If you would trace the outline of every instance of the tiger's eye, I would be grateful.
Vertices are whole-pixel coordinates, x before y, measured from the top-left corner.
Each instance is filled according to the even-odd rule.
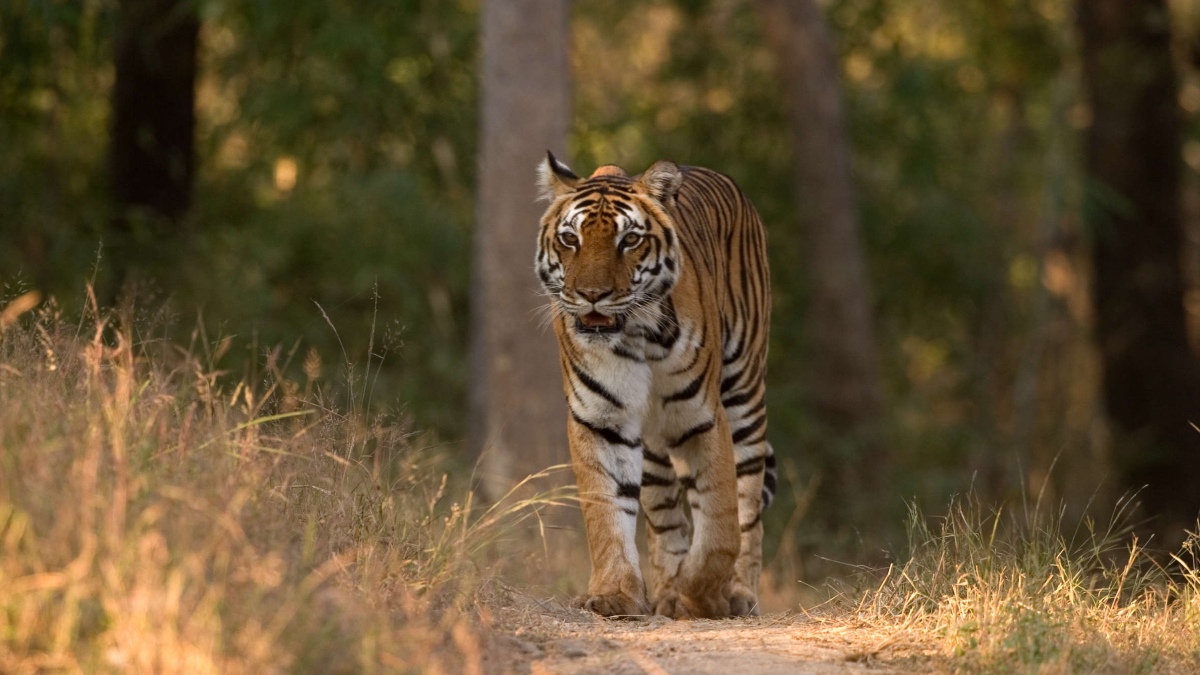
[[[573,248],[577,247],[579,244],[579,240],[578,236],[570,232],[564,232],[559,235],[559,241],[565,246]]]
[[[624,248],[629,249],[637,246],[642,241],[642,235],[632,232],[625,235],[622,240],[622,244]]]

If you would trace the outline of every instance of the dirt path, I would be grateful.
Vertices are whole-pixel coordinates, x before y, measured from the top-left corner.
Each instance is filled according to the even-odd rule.
[[[543,674],[710,674],[714,675],[872,673],[924,673],[946,671],[930,646],[905,633],[889,632],[852,623],[792,615],[776,615],[750,619],[674,621],[658,617],[643,621],[607,621],[581,610],[569,609],[554,601],[536,602],[536,606],[503,608],[495,625],[508,628],[493,638],[486,669],[496,672]]]

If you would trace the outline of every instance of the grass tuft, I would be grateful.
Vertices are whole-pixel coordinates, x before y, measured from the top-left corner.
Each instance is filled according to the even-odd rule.
[[[1022,514],[987,509],[973,495],[952,502],[947,515],[933,524],[913,505],[908,518],[911,554],[905,564],[892,566],[879,586],[861,595],[857,608],[859,618],[934,639],[943,654],[957,668],[978,672],[1146,673],[1151,672],[1200,672],[1200,580],[1195,563],[1200,537],[1192,532],[1170,568],[1158,564],[1127,527],[1130,502],[1122,502],[1105,528],[1086,518],[1078,529],[1065,531],[1062,513],[1043,514],[1037,508]]]
[[[273,351],[261,382],[232,382],[212,367],[213,355],[203,334],[192,348],[138,338],[132,324],[92,311],[78,322],[65,323],[52,307],[31,311],[27,301],[3,314],[6,328],[0,335],[0,672],[158,672],[215,673],[326,672],[482,672],[485,627],[471,607],[486,576],[478,564],[490,545],[560,496],[544,495],[479,507],[464,481],[446,477],[435,454],[415,448],[405,427],[352,405],[341,411],[324,392],[320,357],[311,351],[304,358],[305,385],[287,381]]]

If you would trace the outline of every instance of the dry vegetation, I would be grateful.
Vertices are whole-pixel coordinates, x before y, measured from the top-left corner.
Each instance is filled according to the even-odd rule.
[[[413,448],[401,426],[369,420],[363,410],[337,411],[321,397],[321,361],[313,354],[305,362],[306,384],[287,382],[278,350],[269,359],[262,387],[244,382],[225,387],[200,335],[191,349],[139,338],[130,321],[101,318],[94,310],[78,323],[64,321],[51,307],[12,322],[0,337],[0,673],[29,673],[42,671],[227,673],[312,672],[478,672],[482,665],[480,626],[473,604],[480,577],[469,562],[493,540],[545,502],[504,503],[487,509],[473,507],[467,492],[457,503],[434,457]]]
[[[554,644],[566,644],[570,663],[608,663],[600,645],[624,642],[638,667],[677,670],[706,649],[771,648],[774,667],[784,669],[789,660],[844,658],[856,668],[876,663],[906,670],[943,669],[994,672],[1197,672],[1200,668],[1200,537],[1192,536],[1164,570],[1119,526],[1063,532],[1060,517],[1035,505],[1014,514],[992,512],[970,499],[957,502],[940,522],[912,513],[912,557],[881,575],[862,578],[866,591],[846,590],[821,607],[761,620],[688,624],[599,622],[517,594],[480,594],[497,543],[554,498],[475,505],[463,479],[447,481],[437,457],[415,448],[404,426],[366,414],[361,393],[335,406],[320,383],[330,379],[315,352],[304,359],[302,383],[285,378],[287,354],[274,350],[260,375],[238,382],[211,365],[229,343],[198,336],[190,348],[146,338],[131,322],[89,311],[80,321],[64,321],[50,304],[33,312],[27,295],[0,313],[0,672],[474,672],[554,668]],[[836,636],[853,634],[861,642],[840,648]]]
[[[1060,513],[1044,513],[1037,502],[1012,515],[988,509],[971,497],[953,503],[938,527],[929,527],[927,518],[914,508],[909,520],[913,550],[907,562],[889,569],[877,589],[857,596],[856,614],[869,624],[896,626],[896,634],[921,634],[934,638],[940,652],[960,669],[985,672],[1144,673],[1155,672],[1200,673],[1200,573],[1197,569],[1200,538],[1193,532],[1166,566],[1139,544],[1126,526],[1130,502],[1123,502],[1105,528],[1087,519],[1073,532],[1065,532]]]

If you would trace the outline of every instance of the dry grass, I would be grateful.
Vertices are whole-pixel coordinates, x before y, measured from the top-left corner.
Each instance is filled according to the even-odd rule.
[[[1193,533],[1166,567],[1147,552],[1121,523],[1127,520],[1128,501],[1120,505],[1108,528],[1086,520],[1077,531],[1064,532],[1062,514],[1044,514],[1035,506],[1020,515],[991,511],[970,497],[954,502],[938,527],[930,528],[925,517],[914,507],[910,519],[911,556],[905,564],[892,567],[877,588],[857,596],[856,615],[867,622],[891,627],[897,635],[916,634],[932,639],[955,670],[978,672],[1115,673],[1200,673],[1200,577],[1196,565],[1200,537]]]
[[[0,672],[130,672],[232,673],[309,672],[482,672],[480,616],[473,605],[483,576],[475,563],[489,544],[550,500],[545,497],[476,508],[468,491],[438,472],[436,458],[414,449],[403,428],[358,411],[339,411],[321,399],[321,359],[309,354],[304,385],[285,379],[278,351],[268,361],[263,383],[223,383],[208,350],[135,340],[134,322],[104,318],[95,309],[77,323],[63,321],[50,306],[15,320],[25,308],[6,313],[0,328]]]
[[[64,322],[50,306],[31,312],[36,296],[0,309],[0,672],[468,672],[490,671],[488,616],[499,616],[508,628],[538,624],[534,617],[514,621],[511,608],[480,602],[480,588],[496,571],[494,545],[562,496],[543,496],[478,507],[464,481],[447,480],[436,457],[416,449],[404,426],[366,413],[366,379],[350,380],[342,406],[331,404],[322,361],[314,352],[303,358],[303,382],[286,378],[288,356],[276,349],[254,381],[235,381],[212,366],[231,342],[197,338],[192,348],[137,338],[133,321],[105,318],[94,309],[78,322]],[[865,591],[848,591],[804,621],[771,625],[781,643],[820,640],[822,627],[867,630],[849,659],[871,661],[888,654],[903,669],[987,672],[1200,672],[1200,536],[1193,535],[1165,568],[1118,525],[1064,532],[1061,516],[1032,507],[1017,514],[992,512],[970,498],[955,502],[936,528],[914,509],[911,521],[912,555]],[[545,556],[524,572],[546,586],[568,576],[543,547],[526,543],[501,549],[517,564]],[[762,625],[729,623],[730,639],[764,640]],[[582,538],[566,555],[579,564]],[[536,658],[517,650],[509,665]]]

